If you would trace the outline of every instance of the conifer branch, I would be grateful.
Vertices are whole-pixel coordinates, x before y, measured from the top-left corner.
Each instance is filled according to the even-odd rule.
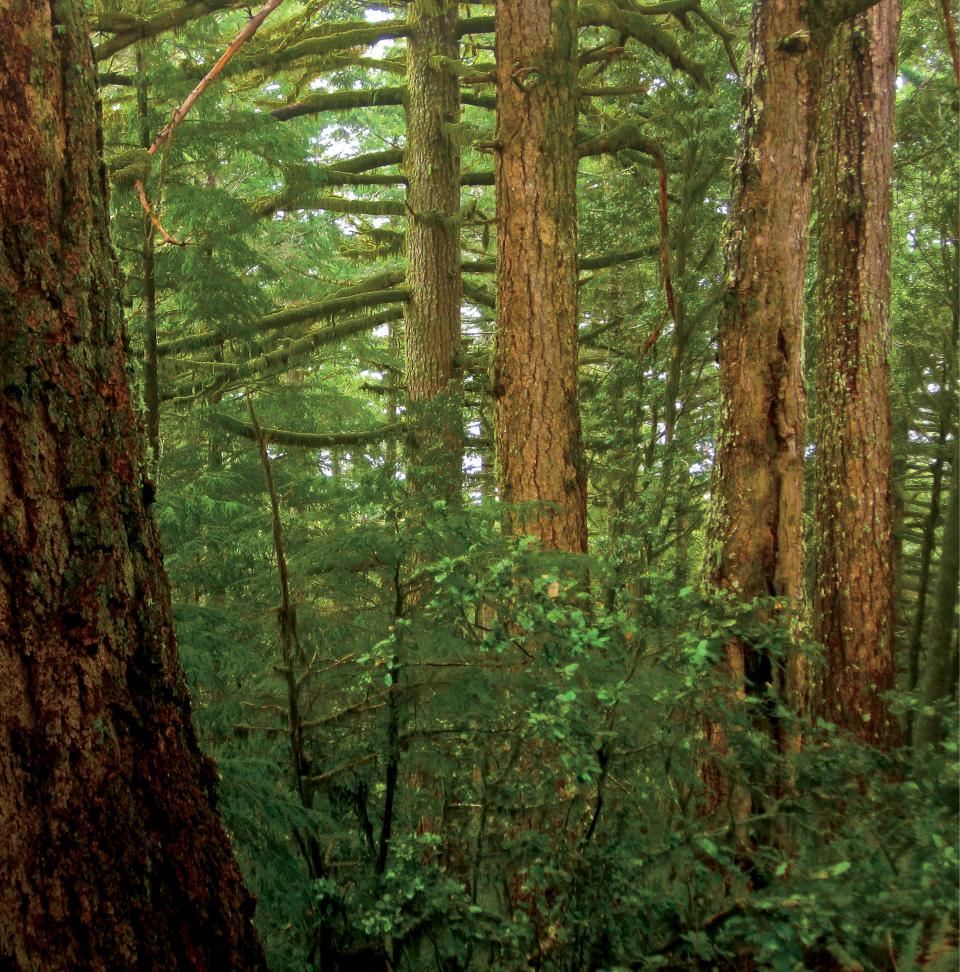
[[[256,217],[266,217],[286,208],[295,208],[327,211],[351,215],[396,216],[406,216],[405,203],[385,200],[359,199],[349,199],[337,196],[322,195],[312,198],[307,205],[292,205],[284,201],[279,204],[276,196],[253,204],[252,211]]]
[[[260,319],[251,329],[251,333],[260,333],[283,329],[289,326],[333,317],[342,313],[379,305],[406,302],[409,296],[406,290],[386,289],[375,291],[360,291],[276,311]],[[221,344],[231,336],[223,331],[211,331],[189,336],[158,344],[158,356],[188,353]],[[213,365],[224,372],[234,367],[228,363],[218,362]],[[338,327],[334,326],[328,329],[332,334]],[[377,323],[370,323],[364,326],[374,327]],[[361,318],[368,323],[372,318]]]
[[[180,124],[206,89],[216,78],[237,52],[256,32],[267,17],[281,4],[284,0],[268,0],[267,4],[252,18],[220,57],[211,69],[190,93],[155,139],[148,151],[150,156],[155,155],[158,150],[171,136],[176,127]],[[134,184],[137,191],[143,208],[165,243],[177,245],[185,245],[176,240],[164,229],[150,204],[142,181],[138,178]]]
[[[386,87],[314,93],[299,101],[277,108],[270,112],[273,117],[281,121],[318,114],[327,111],[340,111],[371,107],[400,106],[404,104],[407,93],[407,86],[386,86]],[[461,103],[493,110],[496,106],[495,98],[491,95],[479,95],[466,91],[461,94]]]
[[[318,449],[341,446],[358,445],[380,442],[389,438],[399,438],[410,429],[405,423],[393,423],[370,430],[348,432],[316,433],[299,432],[277,429],[262,429],[256,430],[251,426],[231,417],[212,411],[209,415],[210,422],[228,433],[257,442],[257,430],[268,443]]]
[[[706,89],[710,87],[703,65],[690,59],[671,36],[653,23],[643,14],[625,10],[613,3],[599,0],[596,2],[583,3],[578,8],[578,18],[580,26],[607,26],[637,40],[645,46],[665,57],[672,67],[689,75],[699,87]]]
[[[145,40],[222,9],[234,9],[244,5],[237,0],[196,0],[147,20],[129,17],[122,30],[119,23],[110,20],[110,16],[105,14],[93,19],[93,30],[114,33],[112,38],[99,44],[94,50],[94,58],[97,63],[108,58],[139,41]]]
[[[204,362],[203,366],[215,372],[217,376],[212,382],[207,383],[202,380],[184,383],[171,389],[162,396],[164,401],[199,396],[209,396],[220,392],[232,382],[242,380],[288,366],[295,359],[301,357],[324,345],[338,342],[350,336],[368,331],[387,323],[403,318],[403,308],[391,308],[375,314],[345,320],[333,325],[316,329],[281,347],[240,362]]]

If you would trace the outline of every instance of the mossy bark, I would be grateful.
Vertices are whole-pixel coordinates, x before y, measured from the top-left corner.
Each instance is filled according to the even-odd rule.
[[[405,313],[405,375],[411,418],[419,430],[410,438],[410,464],[413,481],[424,489],[429,485],[440,497],[456,501],[461,491],[463,434],[457,359],[461,341],[460,309],[462,293],[460,245],[460,148],[453,132],[459,121],[459,79],[448,63],[458,61],[457,4],[451,0],[417,0],[409,9],[408,78],[406,101],[407,144],[404,164],[407,180],[407,287],[409,295]]]
[[[496,175],[498,247],[497,264],[497,327],[492,372],[498,474],[501,498],[511,504],[533,503],[532,512],[515,518],[514,529],[537,536],[547,548],[576,552],[587,550],[586,481],[577,393],[577,278],[576,143],[578,106],[576,88],[577,38],[576,6],[571,0],[502,0],[496,4],[496,45],[498,100]]]
[[[805,17],[805,7],[793,0],[758,0],[754,5],[742,108],[741,142],[734,170],[730,220],[725,247],[726,281],[719,327],[719,374],[721,394],[711,522],[708,530],[706,580],[714,586],[735,591],[742,599],[776,596],[784,607],[802,611],[804,599],[803,544],[805,405],[803,378],[803,287],[814,162],[817,81],[822,59],[822,46]],[[726,647],[726,663],[738,693],[764,694],[771,683],[794,710],[803,707],[806,677],[800,654],[794,653],[781,664],[736,638]],[[736,793],[718,761],[709,760],[704,769],[709,804],[717,807],[732,802],[734,817],[745,818],[752,802],[745,792]],[[711,749],[723,757],[729,745],[721,724],[710,724],[706,730]],[[785,753],[797,746],[797,738],[780,733],[774,723],[765,729],[775,733],[774,745]]]
[[[144,214],[144,246],[142,264],[142,304],[144,349],[143,358],[144,405],[147,442],[150,448],[149,467],[155,478],[159,470],[160,456],[160,400],[158,366],[158,344],[156,312],[155,239],[155,227],[148,214]],[[142,148],[149,149],[152,144],[152,138],[149,120],[148,84],[146,74],[146,55],[142,43],[136,51],[136,76],[137,108],[139,143]]]
[[[916,718],[913,743],[918,746],[938,742],[941,738],[941,713],[936,713],[935,706],[952,697],[956,689],[955,653],[953,647],[953,633],[956,623],[958,588],[960,581],[960,463],[955,452],[952,463],[951,489],[946,511],[935,601],[933,608],[931,633],[925,666],[921,700],[925,709]]]
[[[26,970],[109,969],[262,969],[263,959],[250,921],[254,904],[245,891],[217,812],[215,770],[199,751],[175,643],[169,592],[149,503],[143,434],[130,397],[127,341],[119,311],[117,270],[108,237],[105,172],[99,159],[93,64],[81,2],[66,0],[52,5],[19,3],[7,7],[0,56],[0,396],[0,649],[0,965]]]
[[[949,418],[945,409],[941,409],[938,432],[935,442],[936,452],[930,468],[929,505],[923,521],[923,529],[920,550],[920,563],[917,580],[917,595],[908,649],[907,687],[911,692],[918,687],[920,674],[919,667],[927,614],[927,601],[930,587],[931,569],[936,548],[936,533],[940,522],[945,458]]]
[[[835,30],[824,63],[816,192],[819,217],[817,327],[814,530],[815,566],[813,609],[815,638],[825,646],[825,665],[815,693],[814,707],[822,716],[868,743],[889,744],[898,741],[899,729],[883,696],[894,684],[894,561],[890,381],[890,222],[894,87],[900,16],[899,0],[884,1]]]

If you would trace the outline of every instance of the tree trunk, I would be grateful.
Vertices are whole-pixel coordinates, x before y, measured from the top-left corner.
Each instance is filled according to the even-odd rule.
[[[817,301],[817,411],[814,515],[816,587],[813,593],[815,637],[825,646],[826,662],[815,700],[817,712],[869,744],[895,744],[900,729],[881,694],[893,689],[895,672],[890,375],[890,184],[892,172],[894,86],[900,18],[899,0],[883,1],[835,30],[825,58],[817,182],[819,245]]]
[[[803,603],[804,416],[805,402],[802,369],[803,329],[803,289],[813,172],[817,78],[821,55],[804,15],[804,6],[792,0],[758,0],[754,7],[742,110],[742,137],[735,169],[726,251],[726,286],[719,326],[719,368],[721,407],[713,490],[714,503],[708,537],[707,578],[713,585],[735,591],[744,599],[771,596],[782,598],[785,606],[800,610]],[[798,655],[790,658],[781,676],[768,656],[735,639],[726,646],[726,660],[732,679],[743,683],[743,690],[762,694],[767,684],[781,681],[792,709],[802,706],[806,678]],[[709,802],[717,806],[730,800],[730,789],[717,763],[704,767]],[[728,747],[721,725],[708,726],[707,736],[713,750],[723,755]],[[733,813],[745,816],[750,799],[740,794]],[[777,739],[780,749],[791,749],[796,740]]]
[[[128,382],[127,341],[119,312],[117,272],[108,237],[105,183],[95,105],[93,64],[81,2],[7,5],[0,56],[0,281],[0,433],[5,449],[0,468],[0,712],[0,965],[26,970],[107,969],[262,969],[264,962],[249,919],[253,910],[216,811],[216,770],[199,752],[175,644],[168,587],[152,517],[141,427],[135,417]]]
[[[158,478],[160,455],[159,379],[156,316],[155,237],[155,226],[149,216],[144,214],[144,247],[142,265],[142,305],[144,333],[144,405],[147,440],[149,447],[148,467],[153,477]],[[146,67],[146,57],[143,44],[138,44],[136,55],[136,77],[137,109],[140,146],[149,150],[153,141],[149,121]]]
[[[504,503],[536,505],[512,516],[515,531],[536,535],[547,548],[576,552],[587,550],[586,481],[577,395],[577,279],[576,146],[578,111],[576,92],[577,22],[574,0],[498,0],[496,5],[497,121],[496,185],[498,244],[497,269],[497,330],[492,370],[499,486]]]
[[[925,710],[952,696],[954,687],[952,638],[956,614],[958,587],[960,583],[960,465],[955,454],[952,458],[952,484],[946,512],[936,594],[932,615],[932,627],[925,668],[921,701]],[[913,743],[917,746],[937,742],[941,737],[940,715],[928,715],[922,710],[916,719]]]
[[[785,46],[783,39],[809,33],[799,5],[791,0],[759,0],[754,9],[743,109],[743,135],[736,165],[726,254],[727,282],[719,330],[719,357],[722,403],[716,462],[715,511],[712,525],[710,579],[719,586],[737,589],[743,597],[782,596],[799,606],[803,598],[803,456],[805,399],[802,380],[803,284],[813,171],[813,85],[817,56],[807,41]]]
[[[936,533],[940,521],[944,464],[950,420],[949,409],[946,405],[950,399],[945,389],[941,389],[942,400],[945,404],[941,407],[938,432],[935,442],[935,454],[930,466],[930,504],[924,519],[917,586],[917,596],[908,651],[908,672],[907,689],[913,692],[919,684],[919,664],[927,615],[926,608],[930,585],[931,568],[936,547]]]
[[[408,181],[407,277],[410,296],[406,311],[406,384],[413,419],[419,427],[413,437],[411,456],[414,480],[451,499],[459,499],[461,488],[463,437],[456,359],[460,346],[460,309],[462,289],[460,261],[460,153],[454,128],[459,122],[459,84],[457,74],[440,59],[458,60],[457,5],[451,0],[419,0],[410,6],[409,21],[413,33],[408,42],[405,169]]]

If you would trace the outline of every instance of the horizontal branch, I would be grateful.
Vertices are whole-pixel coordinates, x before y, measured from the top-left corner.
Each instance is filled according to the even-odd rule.
[[[591,270],[602,269],[656,255],[658,251],[656,247],[647,247],[641,249],[613,252],[596,256],[579,258],[578,265],[579,270]],[[463,261],[461,265],[462,271],[466,273],[495,273],[496,266],[494,258],[486,259]]]
[[[402,149],[390,149],[367,153],[343,159],[338,159],[328,164],[322,168],[332,173],[361,173],[386,166],[400,164],[403,160],[404,154]]]
[[[402,423],[393,423],[371,430],[331,433],[308,433],[264,428],[260,430],[265,439],[270,443],[319,449],[380,442],[392,438],[396,438],[404,434],[408,427]],[[252,427],[231,417],[213,411],[209,416],[211,423],[232,434],[251,440],[256,442],[256,433]]]
[[[367,172],[349,172],[339,167],[339,162],[329,166],[319,167],[299,166],[296,171],[288,170],[291,176],[285,189],[274,196],[261,198],[251,205],[255,216],[262,218],[274,215],[277,211],[325,209],[332,197],[321,194],[313,195],[320,189],[346,186],[405,187],[408,183],[407,177],[401,173],[385,174],[371,174]],[[494,170],[473,170],[460,173],[460,186],[492,186],[494,182]],[[403,215],[404,211],[389,214]],[[381,203],[373,202],[379,207]]]
[[[242,65],[241,70],[253,70],[262,68],[275,69],[306,58],[317,58],[355,48],[366,48],[383,41],[406,38],[411,35],[412,29],[406,21],[398,19],[371,24],[364,21],[345,22],[341,24],[326,25],[322,35],[309,37],[276,51],[246,60]],[[458,22],[457,31],[459,37],[477,33],[492,33],[494,29],[494,17],[466,18]]]
[[[643,134],[639,125],[635,122],[624,122],[605,133],[593,137],[579,143],[577,149],[579,158],[604,154],[614,154],[625,149],[632,149],[649,155],[662,164],[663,158],[663,149],[658,141]]]
[[[149,19],[124,18],[123,29],[112,30],[110,16],[106,15],[93,21],[93,29],[114,33],[113,37],[100,43],[94,50],[95,61],[100,62],[112,56],[139,41],[145,40],[164,32],[184,25],[218,10],[239,8],[246,5],[238,0],[198,0],[198,2],[190,2]],[[120,28],[120,23],[112,23],[113,27]]]
[[[465,297],[470,301],[475,304],[486,307],[492,310],[496,310],[496,302],[495,295],[482,286],[474,283],[468,280],[462,280],[462,289]]]
[[[404,104],[407,92],[406,86],[390,86],[378,88],[314,93],[299,101],[277,108],[269,113],[281,122],[295,118],[309,116],[329,111],[340,111],[381,106],[400,106]],[[496,101],[492,95],[479,95],[466,91],[461,94],[460,101],[464,104],[491,109],[495,109]]]
[[[250,330],[254,333],[261,333],[285,328],[295,324],[332,317],[337,314],[379,305],[406,302],[408,295],[407,291],[396,289],[385,289],[373,291],[361,291],[309,303],[274,312],[260,319]],[[222,344],[231,335],[219,330],[189,336],[158,344],[157,352],[159,356],[189,353]],[[229,365],[217,363],[216,367],[226,369]]]
[[[242,380],[275,369],[287,366],[291,361],[327,344],[335,343],[355,334],[362,333],[403,317],[403,308],[390,308],[375,314],[345,320],[336,324],[309,332],[304,336],[277,349],[237,363],[214,362],[203,362],[202,366],[216,373],[216,380],[207,383],[202,379],[183,383],[168,390],[162,396],[162,401],[203,395],[208,396],[220,391],[232,382]]]
[[[294,203],[277,205],[277,197],[272,197],[255,203],[252,208],[253,214],[258,217],[270,216],[282,209],[291,208],[308,208],[312,210],[333,212],[350,215],[394,216],[401,217],[406,215],[406,208],[403,202],[387,200],[361,199],[348,199],[340,196],[320,195],[310,199],[308,205],[298,205]]]

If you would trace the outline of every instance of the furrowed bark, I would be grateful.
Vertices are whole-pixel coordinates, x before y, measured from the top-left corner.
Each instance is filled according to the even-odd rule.
[[[405,167],[407,178],[407,288],[410,294],[405,316],[405,377],[412,420],[422,428],[410,438],[410,466],[415,483],[451,501],[458,501],[461,493],[463,435],[457,361],[460,345],[460,307],[462,295],[460,244],[460,153],[453,129],[460,121],[459,79],[445,62],[458,60],[457,4],[451,0],[420,0],[411,5],[409,15],[411,34],[408,44],[408,84],[406,106],[407,140]]]
[[[822,58],[822,37],[814,37],[801,5],[790,0],[759,0],[754,6],[743,102],[741,143],[734,171],[731,215],[726,244],[726,284],[719,326],[719,355],[721,403],[706,576],[712,586],[735,591],[741,599],[776,596],[784,607],[801,610],[804,602],[803,562],[803,459],[805,403],[802,368],[803,328],[803,283],[812,188],[818,80]],[[788,657],[782,672],[766,654],[735,638],[726,645],[726,667],[736,694],[765,692],[768,683],[779,684],[789,706],[798,711],[804,703],[806,677],[799,655]],[[718,763],[708,759],[704,772],[709,806],[731,805],[734,817],[744,820],[750,813],[751,797],[743,790],[739,794]],[[729,750],[723,726],[714,722],[707,727],[708,745],[722,757]],[[777,738],[774,744],[784,752],[796,747],[797,739]]]
[[[496,161],[498,251],[497,261],[498,317],[492,373],[500,497],[509,504],[537,503],[529,514],[514,517],[514,529],[537,536],[547,548],[576,552],[587,550],[586,481],[577,393],[577,281],[576,144],[578,109],[576,93],[577,25],[575,5],[569,0],[521,0],[496,4],[497,32],[498,127]]]
[[[117,271],[108,236],[105,175],[94,99],[95,75],[81,2],[7,5],[0,56],[0,297],[0,434],[5,446],[0,472],[0,829],[0,964],[22,969],[264,969],[250,919],[253,910],[217,814],[215,770],[198,749],[173,631],[170,598],[150,503],[142,428],[135,416],[129,386],[127,339],[119,312]]]
[[[144,330],[144,399],[147,440],[150,450],[150,466],[155,476],[159,467],[160,451],[158,363],[156,313],[155,244],[155,227],[152,220],[144,214],[144,249],[142,265],[143,281],[142,303]],[[146,60],[143,45],[139,45],[136,54],[137,74],[136,78],[137,106],[140,144],[143,149],[150,149],[152,142],[149,123]]]
[[[814,634],[825,649],[825,669],[817,687],[815,708],[820,715],[864,741],[884,745],[897,743],[900,731],[882,695],[892,689],[895,675],[891,410],[890,399],[890,223],[894,87],[900,16],[899,0],[886,0],[836,29],[828,48],[824,70],[817,186],[819,225],[816,374],[818,410],[815,434],[815,545]]]

